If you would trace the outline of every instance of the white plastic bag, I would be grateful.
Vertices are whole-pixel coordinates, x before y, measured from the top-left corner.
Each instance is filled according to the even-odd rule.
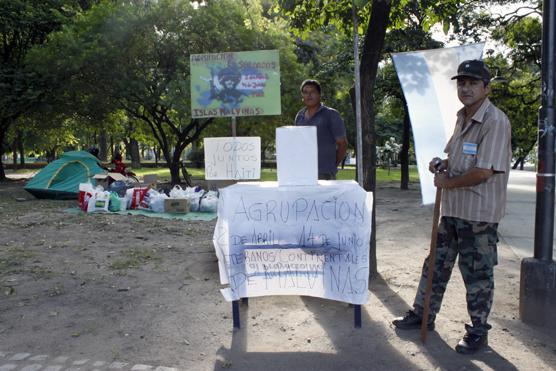
[[[200,201],[200,210],[198,211],[205,212],[217,212],[218,198],[218,193],[215,191],[207,191],[202,197]]]
[[[159,194],[158,190],[152,189],[148,189],[145,194],[137,208],[140,209],[151,209],[151,201],[153,197],[157,197]]]
[[[203,190],[197,191],[196,192],[196,188],[190,187],[189,187],[185,189],[186,195],[185,199],[186,198],[189,200],[190,210],[191,211],[195,212],[200,211],[200,205],[204,192]]]
[[[128,198],[126,197],[121,197],[120,200],[120,211],[126,211],[127,209]]]
[[[185,191],[179,185],[175,185],[172,189],[169,194],[170,198],[186,198],[185,195]]]
[[[96,212],[108,212],[110,192],[99,191],[97,186],[97,191],[94,191],[88,202],[87,209],[87,213]]]
[[[145,197],[148,191],[148,187],[137,187],[131,188],[126,190],[127,209],[133,209],[148,208],[148,204],[144,202],[146,202]]]
[[[126,209],[130,209],[131,207],[132,200],[134,192],[133,188],[130,188],[126,190],[125,199],[126,197]]]
[[[94,186],[90,183],[80,183],[79,185],[79,189],[78,200],[80,209],[86,212],[87,211],[88,201],[92,195],[94,191]]]
[[[157,213],[161,213],[165,212],[164,204],[164,200],[169,198],[168,197],[164,192],[160,193],[156,191],[152,192],[154,190],[150,190],[152,191],[149,191],[149,206],[152,211]]]

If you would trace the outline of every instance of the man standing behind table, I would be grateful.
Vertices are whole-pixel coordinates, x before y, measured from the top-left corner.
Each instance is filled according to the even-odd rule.
[[[492,305],[494,289],[493,268],[497,263],[497,226],[505,211],[506,193],[511,157],[511,128],[507,116],[490,102],[487,96],[490,91],[490,73],[481,60],[469,60],[460,64],[456,74],[458,98],[465,105],[458,113],[454,132],[445,149],[449,158],[442,160],[435,158],[429,163],[429,170],[435,174],[434,185],[443,189],[442,199],[441,218],[437,236],[437,247],[428,320],[428,329],[433,331],[435,317],[439,310],[456,258],[465,284],[467,308],[472,324],[465,324],[466,334],[455,348],[457,352],[467,354],[476,352],[488,343],[487,336],[490,326],[487,321]],[[394,320],[393,324],[400,329],[419,329],[421,322],[428,271],[429,257],[424,262],[421,278],[413,307],[404,317]]]
[[[300,89],[305,107],[298,112],[295,118],[295,126],[315,126],[317,130],[318,164],[318,179],[325,180],[332,180],[336,179],[337,167],[345,157],[347,144],[345,124],[337,111],[321,103],[321,87],[319,82],[315,80],[306,80],[302,82]]]

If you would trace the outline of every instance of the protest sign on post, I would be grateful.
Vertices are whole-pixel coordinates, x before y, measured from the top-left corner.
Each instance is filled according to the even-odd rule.
[[[205,167],[205,180],[235,180],[260,179],[261,165],[260,137],[221,137],[217,138],[204,138]]]
[[[219,265],[221,283],[230,286],[221,290],[225,300],[232,301],[247,297],[274,295],[307,295],[342,301],[354,304],[366,304],[368,297],[369,256],[369,245],[371,233],[371,214],[372,194],[365,192],[355,181],[333,181],[311,186],[278,186],[278,182],[239,183],[221,190],[218,208],[218,219],[213,238]]]
[[[190,56],[191,94],[191,114],[193,118],[212,117],[233,117],[246,116],[277,115],[281,114],[280,74],[278,50],[262,50],[261,51],[233,52],[202,54],[194,54]]]

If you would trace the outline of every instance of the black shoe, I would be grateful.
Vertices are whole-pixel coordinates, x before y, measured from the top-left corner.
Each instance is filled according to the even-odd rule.
[[[392,323],[396,328],[407,330],[412,329],[421,329],[422,317],[417,315],[411,310],[406,313],[407,314],[403,317],[395,319]],[[427,329],[430,331],[434,330],[435,325],[433,321],[432,321],[427,324]]]
[[[476,352],[488,344],[488,334],[480,335],[466,333],[463,338],[456,346],[455,349],[458,353],[465,354],[472,354]]]

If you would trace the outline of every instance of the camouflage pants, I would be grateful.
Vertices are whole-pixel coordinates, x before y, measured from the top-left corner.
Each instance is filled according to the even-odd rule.
[[[466,295],[467,309],[473,326],[467,326],[467,331],[478,335],[485,334],[491,326],[486,323],[492,305],[494,289],[493,268],[497,263],[497,223],[475,222],[453,217],[442,217],[437,236],[437,247],[430,305],[430,319],[433,320],[440,309],[443,296],[456,259],[459,254],[458,265],[466,287]],[[423,311],[425,291],[428,273],[429,257],[427,257],[423,265],[422,274],[414,304],[415,314],[422,315]]]

